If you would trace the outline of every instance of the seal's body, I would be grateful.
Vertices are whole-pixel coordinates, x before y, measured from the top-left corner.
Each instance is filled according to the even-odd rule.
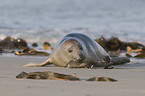
[[[101,66],[106,66],[106,64],[108,64],[110,60],[110,58],[109,56],[103,48],[96,42],[87,36],[83,34],[79,33],[72,33],[68,34],[59,40],[54,48],[54,49],[48,58],[44,63],[40,64],[28,64],[24,66],[43,66],[51,63],[57,66],[64,67],[78,67],[76,68],[83,67]],[[102,60],[103,63],[98,63]]]

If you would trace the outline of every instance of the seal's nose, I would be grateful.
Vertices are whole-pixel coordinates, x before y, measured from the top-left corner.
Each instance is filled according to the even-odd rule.
[[[79,56],[83,61],[85,58],[85,56],[81,54]]]

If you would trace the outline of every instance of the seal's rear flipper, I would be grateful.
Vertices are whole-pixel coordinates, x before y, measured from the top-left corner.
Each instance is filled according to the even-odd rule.
[[[112,65],[121,65],[127,63],[131,62],[130,61],[130,59],[126,57],[110,57],[112,58],[111,61]]]

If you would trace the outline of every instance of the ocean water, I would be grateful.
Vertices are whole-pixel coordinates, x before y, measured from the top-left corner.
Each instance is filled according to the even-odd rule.
[[[118,37],[123,41],[137,41],[145,45],[145,0],[0,0],[0,40],[4,39],[6,36],[10,36],[14,38],[19,38],[17,37],[23,38],[28,42],[32,43],[35,42],[42,43],[45,41],[47,41],[54,44],[62,36],[68,33],[75,32],[83,33],[89,36],[94,39],[96,39],[102,36],[109,38],[113,36],[117,36]]]

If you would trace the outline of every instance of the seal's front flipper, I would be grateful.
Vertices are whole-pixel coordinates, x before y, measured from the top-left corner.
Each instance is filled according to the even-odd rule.
[[[30,63],[27,64],[22,67],[42,67],[44,65],[40,64]]]
[[[69,61],[71,62],[67,63],[66,67],[71,68],[90,68],[90,66],[87,66],[90,64],[86,63],[81,63],[73,61]]]
[[[48,58],[44,63],[38,64],[33,63],[29,63],[23,66],[24,67],[43,67],[47,65],[51,65],[52,64]]]

